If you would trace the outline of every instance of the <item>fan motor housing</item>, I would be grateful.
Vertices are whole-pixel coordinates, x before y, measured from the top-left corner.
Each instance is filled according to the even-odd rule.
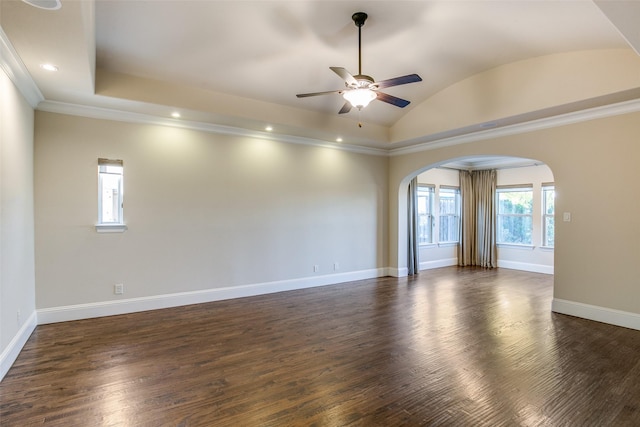
[[[358,87],[368,87],[374,83],[375,83],[375,80],[371,76],[359,74],[353,76],[358,82]]]

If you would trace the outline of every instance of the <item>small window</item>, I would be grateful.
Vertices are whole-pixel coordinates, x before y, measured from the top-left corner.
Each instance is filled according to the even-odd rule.
[[[554,225],[555,203],[555,189],[553,184],[543,184],[542,188],[543,204],[543,246],[548,247],[554,247]]]
[[[533,192],[531,186],[516,187],[505,187],[497,189],[497,202],[498,206],[497,213],[497,243],[509,244],[532,245],[533,207]]]
[[[459,188],[441,186],[439,190],[439,243],[459,243],[460,206],[460,192]]]
[[[99,185],[98,194],[98,226],[124,226],[123,213],[123,164],[122,160],[98,159],[98,181]]]
[[[429,244],[433,243],[433,229],[434,225],[433,210],[434,186],[430,185],[419,185],[417,193],[418,193],[418,244]]]

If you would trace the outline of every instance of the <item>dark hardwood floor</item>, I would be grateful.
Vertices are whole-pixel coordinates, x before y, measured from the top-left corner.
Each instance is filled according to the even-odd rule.
[[[0,385],[0,425],[6,426],[418,426],[640,426],[640,332],[550,312],[553,276],[502,269],[448,268],[425,271],[415,278],[383,278],[283,293],[148,312],[39,326]]]

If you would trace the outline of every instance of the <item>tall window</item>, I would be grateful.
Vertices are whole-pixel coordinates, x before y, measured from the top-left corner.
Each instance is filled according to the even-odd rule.
[[[533,209],[533,195],[532,186],[522,186],[520,187],[499,187],[497,190],[497,202],[498,206],[497,213],[497,243],[532,245]]]
[[[418,195],[418,244],[424,244],[433,243],[433,229],[434,225],[433,210],[434,186],[420,184],[417,191]]]
[[[98,207],[98,225],[123,225],[123,164],[122,160],[98,159],[98,176],[99,180]]]
[[[554,221],[555,205],[554,201],[555,197],[555,189],[553,184],[543,184],[542,187],[543,209],[543,246],[550,247],[554,247]]]
[[[451,187],[445,187],[441,186],[439,190],[439,242],[443,243],[448,242],[459,242],[460,212],[460,192],[459,188]]]

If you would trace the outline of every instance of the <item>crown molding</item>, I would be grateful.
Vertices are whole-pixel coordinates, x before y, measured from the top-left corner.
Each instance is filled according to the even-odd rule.
[[[45,98],[31,76],[3,29],[0,26],[0,66],[4,71],[20,92],[32,108],[35,108]]]
[[[563,126],[586,121],[631,113],[640,112],[640,98],[608,105],[601,106],[529,121],[492,129],[478,131],[473,133],[428,141],[407,147],[389,150],[389,156],[398,156],[417,153],[434,149],[507,136],[532,132],[540,130]]]
[[[254,138],[333,149],[369,155],[388,156],[387,150],[339,143],[298,136],[259,131],[211,123],[174,119],[147,114],[100,107],[46,100],[38,103],[37,110],[42,111],[91,118],[125,122],[165,126],[200,131],[211,133]]]
[[[362,154],[391,157],[417,153],[434,149],[541,130],[607,117],[632,113],[640,111],[640,98],[613,104],[596,107],[496,128],[482,130],[463,135],[436,139],[407,147],[387,150],[339,143],[292,135],[263,132],[242,128],[203,122],[189,121],[115,109],[45,100],[38,103],[37,110],[41,111],[92,118],[125,122],[167,126],[219,134],[256,138],[296,144],[334,149]],[[428,135],[421,139],[433,138],[433,135]]]

